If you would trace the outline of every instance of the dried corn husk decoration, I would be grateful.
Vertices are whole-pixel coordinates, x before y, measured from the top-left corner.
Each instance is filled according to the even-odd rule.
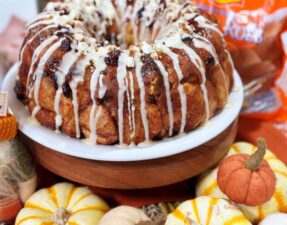
[[[11,143],[8,141],[4,142],[0,142],[0,196],[12,196],[16,194],[17,193],[15,180],[14,177],[12,169],[10,166],[12,161],[11,152]]]
[[[19,194],[22,201],[25,202],[28,197],[35,191],[36,185],[36,178],[34,165],[31,157],[28,152],[24,146],[19,140],[20,139],[16,138],[10,141],[0,142],[0,195],[5,196],[11,196],[17,193]]]

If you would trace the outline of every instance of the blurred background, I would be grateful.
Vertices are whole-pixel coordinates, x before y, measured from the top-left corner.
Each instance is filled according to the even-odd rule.
[[[5,73],[12,64],[16,61],[18,56],[17,49],[15,52],[15,48],[18,49],[21,44],[23,40],[25,21],[29,21],[32,18],[37,14],[37,4],[36,0],[27,0],[23,1],[19,0],[0,0],[0,13],[1,17],[0,22],[0,77],[0,84]]]

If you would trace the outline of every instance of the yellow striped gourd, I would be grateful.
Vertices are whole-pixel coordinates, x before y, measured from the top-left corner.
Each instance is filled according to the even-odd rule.
[[[257,206],[250,206],[239,204],[238,206],[244,214],[252,223],[256,223],[260,221],[268,215],[279,212],[287,212],[287,169],[284,163],[278,159],[277,159],[275,155],[268,150],[267,150],[264,158],[269,164],[271,168],[274,172],[276,177],[276,188],[274,193],[271,199],[267,202],[261,205]],[[218,186],[217,181],[217,175],[218,167],[212,170],[207,172],[201,176],[196,186],[196,196],[210,196],[218,198],[227,198],[227,196],[223,194]],[[228,155],[241,154],[253,154],[256,150],[256,146],[248,143],[243,142],[239,142],[232,145]]]
[[[177,209],[170,214],[169,214],[165,225],[236,225],[252,225],[245,217],[239,209],[228,201],[223,199],[214,198],[206,196],[202,196],[194,199],[186,201],[179,205]]]
[[[67,183],[59,183],[49,188],[40,190],[35,193],[29,198],[24,207],[17,216],[15,225],[96,225],[104,214],[109,210],[108,205],[100,198],[94,194],[86,187],[75,187],[74,185]]]

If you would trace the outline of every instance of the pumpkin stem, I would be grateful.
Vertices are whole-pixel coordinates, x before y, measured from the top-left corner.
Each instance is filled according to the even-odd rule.
[[[57,211],[53,213],[52,218],[53,221],[58,225],[65,225],[67,223],[70,216],[70,214],[64,207],[60,207]]]
[[[266,152],[266,142],[264,138],[259,138],[257,141],[257,151],[250,156],[249,159],[246,160],[245,163],[246,168],[252,170],[252,171],[256,171],[260,166],[264,158],[264,156]]]

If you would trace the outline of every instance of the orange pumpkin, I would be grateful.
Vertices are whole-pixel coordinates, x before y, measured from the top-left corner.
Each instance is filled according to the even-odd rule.
[[[0,117],[0,141],[5,141],[13,139],[16,136],[17,132],[17,124],[16,119],[14,115],[9,114],[5,117]]]
[[[265,140],[261,138],[258,141],[258,146],[257,150],[253,155],[241,154],[234,155],[230,156],[223,160],[218,170],[217,180],[220,190],[227,195],[229,199],[237,203],[251,206],[255,206],[263,204],[269,200],[270,200],[274,193],[276,184],[276,178],[274,173],[270,167],[267,161],[263,159],[266,151],[266,145]]]

